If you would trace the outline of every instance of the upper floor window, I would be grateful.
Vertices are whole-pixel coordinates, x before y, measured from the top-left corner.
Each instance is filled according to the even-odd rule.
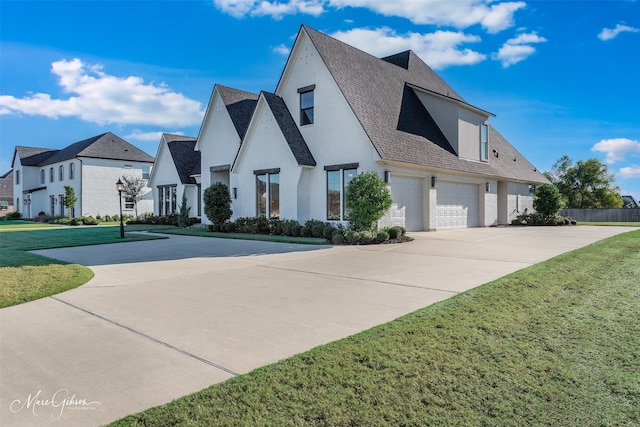
[[[346,190],[351,180],[357,176],[357,171],[358,163],[350,164],[330,166],[326,166],[325,169],[327,172],[327,219],[332,220],[341,221],[349,219],[349,209],[347,205],[346,194]]]
[[[69,164],[69,179],[72,180],[75,178],[75,165],[73,162]]]
[[[40,174],[40,183],[43,184],[45,183],[45,170],[43,169],[41,169]]]
[[[17,170],[15,173],[15,177],[16,185],[19,185],[20,183],[20,170]]]
[[[150,166],[146,165],[143,165],[142,168],[142,179],[148,180],[150,177]]]
[[[50,182],[54,182],[54,169],[52,166],[49,171],[49,180]]]
[[[314,123],[314,95],[315,85],[311,85],[303,88],[298,89],[300,96],[300,125],[306,125]]]
[[[488,160],[488,125],[484,124],[481,125],[480,138],[480,152],[481,160],[486,161]]]
[[[65,166],[61,165],[59,167],[59,181],[63,181],[64,179],[64,167]]]

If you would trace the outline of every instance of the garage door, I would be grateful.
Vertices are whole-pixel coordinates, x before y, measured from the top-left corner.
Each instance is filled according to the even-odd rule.
[[[423,179],[419,178],[403,177],[394,175],[392,179],[391,188],[391,193],[393,201],[398,204],[398,209],[404,210],[405,222],[405,228],[409,231],[419,231],[424,230],[423,217]]]
[[[438,182],[437,187],[437,229],[463,228],[479,226],[479,207],[478,198],[479,189],[478,185],[449,182]]]

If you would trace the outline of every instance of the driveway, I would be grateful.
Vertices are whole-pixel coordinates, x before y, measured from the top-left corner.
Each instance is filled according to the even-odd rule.
[[[551,257],[631,229],[618,227],[563,227],[515,228],[483,228],[411,234],[415,241],[399,245],[323,247],[178,236],[156,241],[36,251],[42,255],[90,266],[96,275],[87,285],[55,296],[0,310],[0,419],[3,426],[64,425],[99,425],[166,402],[256,368],[370,328]]]

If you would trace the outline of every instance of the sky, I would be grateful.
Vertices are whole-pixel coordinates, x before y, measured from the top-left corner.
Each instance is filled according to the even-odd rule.
[[[274,91],[301,23],[305,24],[379,57],[412,49],[469,103],[495,114],[489,122],[541,171],[550,171],[555,161],[566,154],[575,162],[595,157],[606,164],[622,194],[640,195],[640,0],[577,1],[407,0],[314,0],[58,1],[0,0],[0,175],[10,170],[15,145],[60,148],[110,130],[155,157],[162,132],[196,136],[215,83],[253,92]]]

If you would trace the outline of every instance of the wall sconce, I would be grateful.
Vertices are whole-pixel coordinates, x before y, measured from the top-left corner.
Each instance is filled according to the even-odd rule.
[[[233,187],[232,192],[233,190],[233,198],[236,199],[237,199],[237,187]]]
[[[436,187],[437,180],[436,176],[432,176],[431,179],[431,187],[434,188]]]
[[[384,182],[386,183],[390,183],[391,181],[391,172],[389,171],[384,171]]]
[[[485,188],[486,192],[490,192],[491,190],[491,186],[490,182],[486,182],[485,184]]]

